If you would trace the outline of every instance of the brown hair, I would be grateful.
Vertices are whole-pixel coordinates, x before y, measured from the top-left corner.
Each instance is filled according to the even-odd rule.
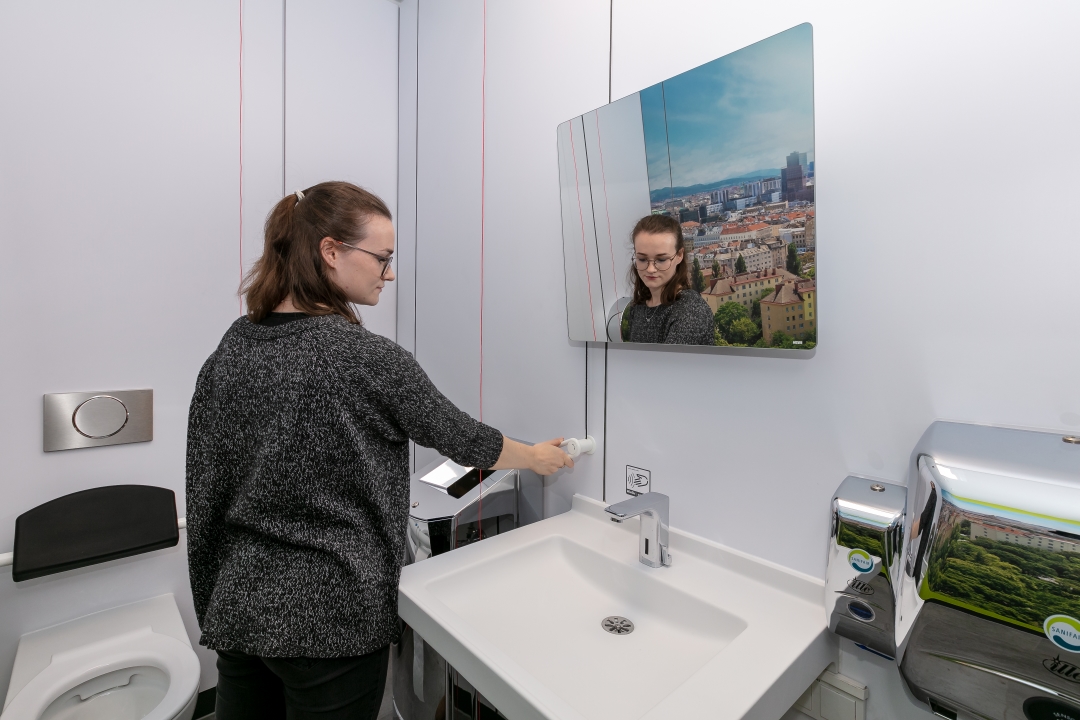
[[[260,322],[287,297],[291,296],[293,304],[304,313],[317,316],[339,314],[355,325],[361,323],[344,293],[328,276],[320,247],[323,237],[330,237],[340,242],[355,245],[366,237],[366,225],[373,215],[393,219],[385,203],[375,195],[350,183],[334,181],[320,183],[302,191],[302,199],[295,193],[285,196],[270,212],[264,226],[264,252],[248,273],[241,286],[248,308],[247,316],[252,323]]]
[[[682,248],[682,228],[678,221],[669,216],[653,214],[640,219],[633,228],[631,235],[632,243],[636,240],[637,235],[643,232],[653,234],[671,233],[675,240],[675,254],[683,253],[683,257],[676,266],[674,274],[664,287],[661,294],[661,304],[668,304],[673,302],[683,290],[690,288],[690,277],[685,253]],[[634,287],[633,304],[645,304],[651,297],[651,290],[644,284],[631,259],[630,280]]]

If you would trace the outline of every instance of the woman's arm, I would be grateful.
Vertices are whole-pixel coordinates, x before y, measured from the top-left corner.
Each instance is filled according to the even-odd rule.
[[[557,438],[530,446],[503,436],[503,444],[502,451],[497,461],[490,469],[529,469],[540,475],[546,476],[552,474],[562,467],[573,467],[573,460],[559,446],[564,438]]]
[[[362,370],[361,384],[370,384],[375,391],[372,398],[381,404],[403,431],[418,444],[436,449],[442,454],[465,466],[490,469],[527,468],[547,476],[563,466],[572,466],[569,456],[558,447],[561,438],[530,447],[507,438],[494,428],[478,421],[459,409],[438,391],[413,357],[394,342],[369,334],[364,335],[370,345],[342,359],[343,363],[356,362]]]

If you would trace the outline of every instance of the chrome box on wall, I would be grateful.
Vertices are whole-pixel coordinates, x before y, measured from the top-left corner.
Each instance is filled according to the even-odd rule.
[[[827,609],[830,630],[853,640],[865,649],[891,659],[895,657],[895,617],[897,586],[900,577],[906,500],[905,487],[852,476],[845,479],[833,497],[831,538],[826,580]]]
[[[561,124],[557,129],[568,331],[570,339],[581,341],[678,343],[808,350],[817,345],[817,286],[812,27],[802,24]],[[686,271],[689,287],[684,298],[697,315],[694,333],[654,329],[656,324],[674,324],[662,307],[647,308],[641,277],[636,259],[630,233],[639,220],[652,214],[672,217],[680,230],[674,266]]]
[[[903,555],[896,575],[895,658],[911,692],[944,718],[962,712],[990,720],[1080,720],[1080,444],[1058,434],[938,422],[931,426],[916,449]],[[868,635],[878,641],[885,626],[867,623],[861,634],[839,624],[834,631],[860,642]],[[849,497],[851,489],[845,480],[836,496]],[[882,565],[892,566],[885,548]],[[826,601],[831,615],[837,603]],[[874,563],[882,559],[868,551]],[[884,649],[866,642],[870,650]]]

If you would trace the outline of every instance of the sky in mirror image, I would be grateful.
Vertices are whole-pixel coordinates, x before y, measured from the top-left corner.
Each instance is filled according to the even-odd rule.
[[[803,24],[645,89],[640,94],[651,191],[667,187],[686,187],[757,175],[778,175],[789,152],[807,153],[808,160],[814,160],[812,29],[810,24]]]

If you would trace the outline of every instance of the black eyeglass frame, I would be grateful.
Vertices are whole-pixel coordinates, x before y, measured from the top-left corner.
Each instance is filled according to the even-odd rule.
[[[654,266],[658,272],[665,272],[671,265],[671,263],[679,257],[677,253],[663,260],[659,260],[654,258],[648,258],[641,260],[635,255],[632,260],[636,269],[641,270],[647,270],[650,264]],[[660,267],[660,263],[664,263],[664,267]]]
[[[380,273],[380,279],[385,279],[385,275],[389,267],[393,260],[393,254],[387,256],[383,256],[379,254],[341,241],[334,240],[340,245],[369,254],[379,260],[382,265],[382,269]]]

